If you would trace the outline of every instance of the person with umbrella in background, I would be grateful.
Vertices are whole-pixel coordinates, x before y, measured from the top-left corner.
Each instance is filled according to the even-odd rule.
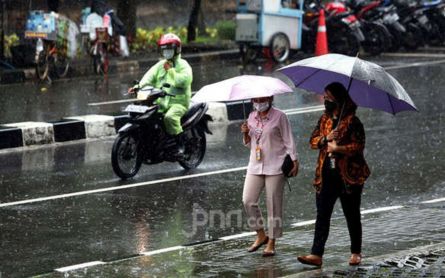
[[[256,231],[257,235],[255,242],[248,248],[248,252],[253,252],[257,250],[262,246],[266,244],[265,248],[262,255],[265,257],[275,255],[275,240],[282,236],[283,218],[283,192],[285,180],[281,167],[287,154],[289,154],[293,162],[293,166],[290,172],[290,176],[297,176],[299,166],[296,149],[291,127],[288,119],[285,113],[277,109],[272,106],[273,96],[269,97],[260,97],[252,99],[254,110],[250,114],[247,121],[241,125],[241,131],[243,135],[243,143],[250,148],[250,157],[243,189],[243,204],[245,208],[248,219],[248,224],[251,229]],[[258,205],[260,194],[265,188],[266,194],[268,235],[265,233],[261,211]]]
[[[349,265],[358,265],[361,261],[362,230],[360,208],[362,190],[365,181],[371,172],[364,158],[363,152],[365,147],[365,134],[363,126],[359,119],[355,114],[357,107],[351,99],[345,87],[341,83],[335,82],[325,87],[325,112],[321,117],[310,139],[311,149],[319,149],[319,154],[315,174],[314,186],[316,190],[316,201],[317,213],[314,238],[311,255],[299,256],[298,260],[305,264],[321,266],[326,242],[328,238],[331,217],[336,200],[340,199],[343,211],[346,219],[351,241],[351,257],[349,261]]]

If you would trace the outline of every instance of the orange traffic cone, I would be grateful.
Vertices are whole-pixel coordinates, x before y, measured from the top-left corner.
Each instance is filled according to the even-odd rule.
[[[325,17],[324,10],[322,9],[320,10],[318,28],[317,32],[316,43],[315,52],[315,56],[320,56],[328,53],[327,34],[326,30]]]

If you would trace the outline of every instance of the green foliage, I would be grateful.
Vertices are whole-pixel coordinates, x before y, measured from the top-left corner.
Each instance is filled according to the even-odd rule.
[[[206,31],[207,36],[214,39],[217,38],[218,32],[217,28],[214,28],[208,27],[207,26]]]
[[[175,27],[171,26],[166,28],[160,27],[154,29],[148,30],[150,29],[137,28],[135,38],[130,47],[132,52],[145,51],[157,51],[157,41],[162,34],[169,33],[173,33],[179,36],[182,42],[185,43],[187,38],[187,27],[184,26],[180,27]],[[207,27],[204,34],[199,34],[195,41],[199,43],[204,43],[215,42],[219,39],[228,40],[233,40],[235,37],[235,30],[236,26],[234,21],[218,21],[214,27]]]
[[[13,34],[9,35],[5,35],[4,38],[4,46],[5,56],[7,57],[11,57],[11,53],[10,51],[11,47],[15,46],[19,44],[19,38],[16,34]]]
[[[187,35],[187,31],[186,27],[178,27],[178,28],[169,26],[171,27],[166,28],[160,27],[156,27],[155,29],[151,30],[141,28],[137,28],[135,38],[131,46],[131,51],[139,51],[156,50],[157,46],[157,42],[161,35],[168,33],[173,33],[179,36],[182,41],[185,41]]]
[[[226,40],[234,40],[235,38],[236,23],[234,21],[228,20],[224,20],[226,21],[217,21],[215,25],[215,27],[217,30],[217,34],[219,39]]]

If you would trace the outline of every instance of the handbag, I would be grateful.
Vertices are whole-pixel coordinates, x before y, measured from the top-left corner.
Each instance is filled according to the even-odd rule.
[[[291,171],[293,167],[293,162],[290,155],[288,154],[287,154],[283,162],[281,169],[285,177],[290,178],[288,177],[293,177],[290,174]]]

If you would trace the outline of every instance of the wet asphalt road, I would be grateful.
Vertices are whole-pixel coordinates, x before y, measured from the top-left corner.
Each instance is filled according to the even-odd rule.
[[[196,178],[174,179],[179,177],[246,166],[249,151],[240,144],[239,121],[225,126],[212,126],[218,135],[210,138],[205,159],[197,170],[186,172],[178,165],[170,163],[152,166],[144,166],[136,178],[122,183],[113,173],[110,164],[111,139],[76,142],[67,144],[0,152],[0,223],[0,273],[5,277],[23,277],[50,272],[57,268],[95,260],[112,261],[133,256],[139,253],[182,244],[191,244],[247,231],[243,222],[222,223],[218,220],[212,224],[198,225],[193,234],[194,207],[209,212],[242,213],[241,198],[244,170],[237,170]],[[393,68],[389,71],[406,87],[420,113],[401,113],[395,117],[382,112],[359,108],[359,116],[364,124],[367,136],[366,157],[372,170],[372,175],[367,183],[362,203],[363,209],[403,204],[415,204],[424,200],[445,197],[445,149],[444,108],[445,96],[441,90],[445,85],[444,77],[445,63],[412,67]],[[302,166],[298,177],[290,181],[292,190],[285,193],[285,225],[315,218],[314,199],[311,183],[317,153],[309,149],[307,142],[321,111],[289,116],[296,139]],[[37,91],[32,95],[36,100],[42,98],[38,105],[47,105],[51,101],[65,107],[68,101],[72,107],[67,110],[54,107],[54,111],[31,111],[18,121],[36,119],[45,120],[85,113],[97,113],[86,106],[87,102],[117,99],[131,76],[112,76],[103,94],[92,91],[74,101],[68,94],[77,87],[93,89],[98,80],[58,81],[44,93]],[[308,93],[295,94],[276,98],[276,106],[284,109],[321,104],[320,100]],[[218,81],[221,76],[231,77],[238,74],[240,69],[235,61],[227,61],[215,75],[201,77],[203,84]],[[420,61],[436,61],[440,58],[423,57],[401,58],[381,57],[376,60],[381,64],[393,67]],[[10,119],[19,112],[2,109],[2,119]],[[148,182],[153,183],[124,189],[112,187]],[[5,91],[17,89],[17,98],[26,95],[14,86],[8,86]],[[29,204],[15,205],[7,203],[31,199]],[[89,193],[84,191],[107,188],[111,190],[98,193]],[[38,201],[37,197],[59,196],[52,200]],[[85,192],[78,196],[65,197],[61,194]],[[250,65],[249,72],[258,71],[258,66]],[[35,84],[25,84],[25,88],[35,88]],[[338,206],[334,215],[342,216]],[[208,67],[202,66],[202,72],[209,72]],[[214,70],[218,65],[209,64]],[[52,95],[60,92],[63,97]]]

